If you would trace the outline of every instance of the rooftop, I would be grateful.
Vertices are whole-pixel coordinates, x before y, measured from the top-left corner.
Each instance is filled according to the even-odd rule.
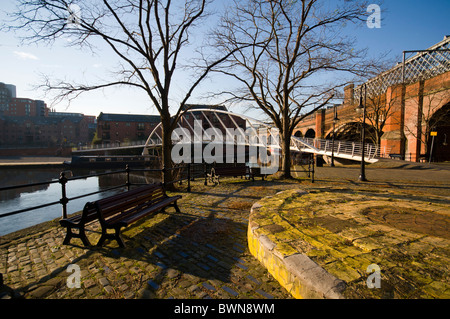
[[[213,105],[195,104],[186,104],[184,108],[183,108],[184,110],[189,109],[189,110],[200,109],[211,109],[216,110],[227,111],[226,107],[221,105]]]
[[[98,121],[107,121],[128,122],[144,122],[159,123],[160,121],[160,116],[158,115],[147,115],[125,114],[121,114],[103,113],[102,111],[98,117]]]
[[[5,121],[3,122],[20,124],[32,122],[36,125],[47,125],[52,124],[54,125],[67,120],[71,121],[72,123],[76,123],[80,122],[83,118],[82,117],[64,116],[53,116],[49,117],[35,116],[4,116],[0,115],[0,120]]]

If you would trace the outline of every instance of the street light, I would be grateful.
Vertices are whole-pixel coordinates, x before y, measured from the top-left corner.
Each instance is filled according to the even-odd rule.
[[[339,119],[337,116],[337,106],[335,103],[334,107],[334,111],[333,126],[332,144],[331,165],[330,163],[331,168],[332,167],[335,167],[334,162],[334,150],[335,132],[335,126]]]
[[[356,110],[357,113],[363,113],[362,130],[362,138],[361,136],[362,142],[361,163],[361,169],[359,179],[359,181],[367,181],[365,174],[365,132],[366,110],[366,84],[364,84],[364,103],[363,105],[362,94],[362,85],[361,87],[360,98],[360,102]]]

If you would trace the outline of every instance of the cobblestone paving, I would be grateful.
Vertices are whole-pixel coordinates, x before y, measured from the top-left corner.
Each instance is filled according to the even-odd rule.
[[[169,208],[166,213],[159,213],[133,225],[123,233],[127,248],[119,248],[115,242],[107,242],[105,247],[87,249],[81,246],[81,240],[73,239],[70,246],[62,245],[65,231],[54,222],[52,226],[1,244],[0,273],[4,274],[5,286],[14,289],[16,295],[32,298],[72,299],[85,298],[219,298],[231,299],[236,298],[291,298],[290,294],[275,281],[262,265],[248,253],[246,236],[249,208],[258,198],[248,195],[248,181],[237,185],[232,193],[224,194],[221,187],[204,186],[198,181],[193,187],[193,194],[181,193],[183,198],[179,203],[182,213],[178,215]],[[76,284],[71,275],[76,273],[67,268],[72,264],[78,266],[81,272],[81,288],[69,288],[67,284]],[[89,227],[88,236],[92,243],[96,243],[101,228],[95,223]]]
[[[398,198],[409,199],[413,198],[448,204],[450,197],[450,169],[368,169],[367,176],[371,183],[357,183],[358,168],[324,168],[317,168],[316,183],[312,184],[308,181],[245,181],[237,179],[228,179],[218,186],[204,186],[201,180],[192,184],[193,193],[179,192],[184,197],[179,203],[182,213],[177,214],[169,208],[168,213],[159,213],[133,225],[124,232],[124,239],[128,248],[120,249],[114,241],[101,248],[84,248],[78,239],[73,239],[73,245],[67,246],[61,244],[65,233],[56,220],[12,235],[0,237],[0,269],[5,285],[0,291],[0,298],[16,297],[65,299],[104,298],[108,299],[127,298],[188,298],[197,299],[270,298],[283,299],[292,297],[247,250],[247,231],[250,206],[263,197],[282,191],[297,188],[308,190],[318,190],[324,187],[341,187],[362,191],[393,191]],[[68,272],[69,265],[76,265],[81,271],[81,288],[69,288],[75,272]],[[93,244],[99,237],[99,225],[95,223],[89,226],[88,236]]]

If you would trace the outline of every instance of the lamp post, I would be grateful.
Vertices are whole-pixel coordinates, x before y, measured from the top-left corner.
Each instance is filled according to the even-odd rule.
[[[359,179],[359,181],[367,181],[365,174],[365,132],[366,110],[366,84],[364,84],[364,103],[363,105],[362,94],[362,88],[361,86],[360,98],[360,102],[356,110],[357,113],[363,113],[362,130],[362,138],[361,136],[362,142],[361,163],[361,169]]]
[[[335,104],[334,107],[334,114],[333,123],[332,148],[331,162],[330,166],[333,167],[335,167],[334,160],[334,151],[335,133],[335,126],[336,124],[339,120],[337,116],[337,109]]]

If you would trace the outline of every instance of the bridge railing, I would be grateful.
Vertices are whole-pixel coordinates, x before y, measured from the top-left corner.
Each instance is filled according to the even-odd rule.
[[[351,157],[362,157],[362,142],[343,141],[337,140],[334,141],[327,139],[304,138],[294,137],[291,140],[291,146],[298,148],[299,150],[307,148],[311,149],[314,153],[324,153],[328,155],[332,153],[338,156],[342,154],[348,155]],[[365,157],[367,160],[384,157],[388,157],[391,149],[384,147],[382,148],[377,145],[369,143],[365,143]]]
[[[98,144],[84,145],[80,145],[74,148],[74,150],[82,151],[83,150],[108,149],[107,148],[127,147],[138,146],[144,146],[146,142],[145,140],[140,140],[142,141],[132,141],[120,142],[104,143]]]

